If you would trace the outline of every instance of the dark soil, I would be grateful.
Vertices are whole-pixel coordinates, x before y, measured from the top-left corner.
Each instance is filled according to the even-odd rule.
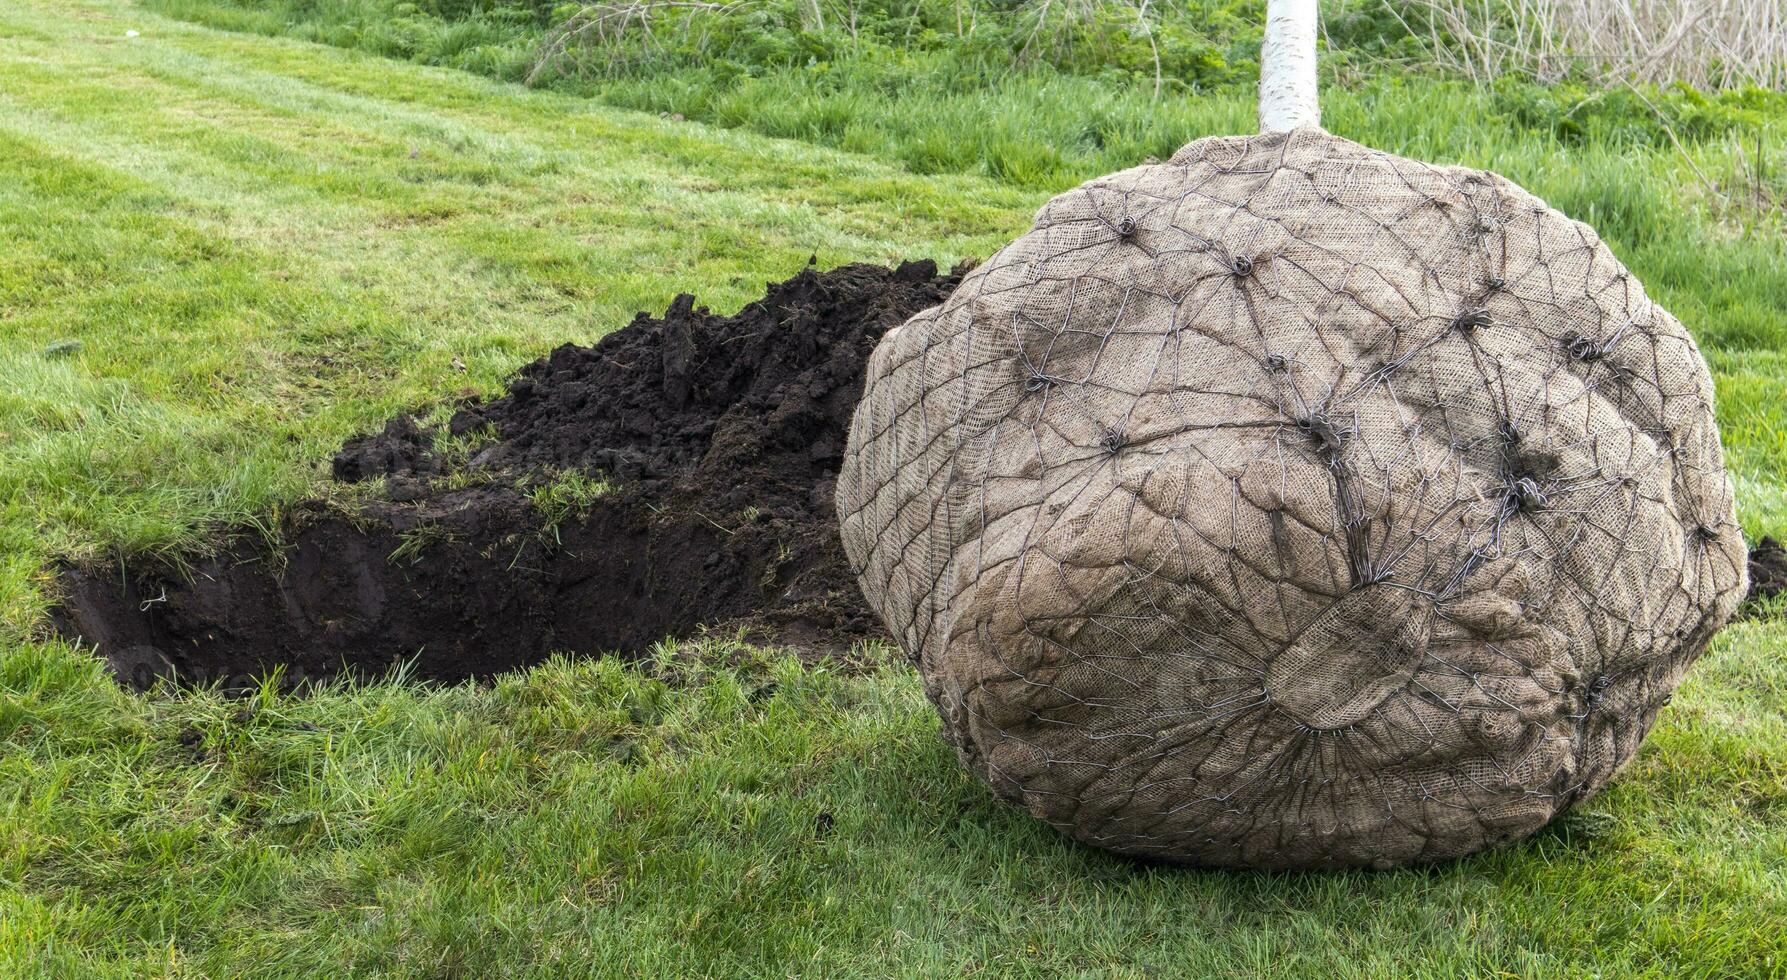
[[[1765,536],[1750,550],[1749,557],[1750,590],[1747,598],[1754,600],[1768,598],[1787,590],[1787,550],[1773,537]]]
[[[53,617],[60,632],[94,645],[124,681],[143,687],[163,677],[239,688],[280,667],[288,683],[326,678],[346,669],[372,675],[409,660],[413,678],[453,682],[536,662],[551,653],[638,653],[663,638],[688,636],[703,627],[747,630],[761,640],[790,643],[812,658],[838,653],[881,629],[859,595],[838,541],[831,493],[867,357],[884,331],[948,296],[960,276],[939,274],[930,261],[890,268],[854,264],[822,273],[809,268],[732,316],[713,316],[682,294],[660,319],[644,315],[590,347],[566,345],[520,371],[502,398],[462,407],[445,426],[471,453],[436,453],[437,433],[404,416],[344,446],[332,463],[338,482],[385,479],[377,498],[353,511],[315,501],[294,508],[279,527],[279,550],[246,533],[227,536],[218,555],[171,563],[123,558],[98,567],[65,569],[63,603]],[[569,469],[605,478],[613,488],[553,527],[529,495]]]

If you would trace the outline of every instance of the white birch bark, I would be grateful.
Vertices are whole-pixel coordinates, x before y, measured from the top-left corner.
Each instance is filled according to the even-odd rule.
[[[1259,97],[1260,130],[1265,133],[1286,131],[1305,126],[1320,127],[1316,67],[1317,0],[1269,0],[1262,52]]]

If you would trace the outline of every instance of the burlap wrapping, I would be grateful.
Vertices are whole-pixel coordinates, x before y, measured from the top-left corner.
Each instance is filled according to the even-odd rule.
[[[844,544],[870,602],[918,665],[960,759],[999,794],[1084,842],[1130,854],[1220,866],[1382,866],[1461,855],[1526,834],[1601,787],[1632,754],[1685,669],[1732,613],[1745,589],[1745,553],[1715,425],[1710,377],[1694,342],[1586,228],[1494,173],[1416,163],[1310,129],[1294,133],[1197,140],[1170,160],[1095,180],[1048,202],[1029,231],[972,273],[947,302],[892,332],[874,353],[837,489]]]

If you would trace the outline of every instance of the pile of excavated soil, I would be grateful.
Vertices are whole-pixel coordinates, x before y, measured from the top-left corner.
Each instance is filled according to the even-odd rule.
[[[861,599],[839,544],[831,494],[867,358],[883,332],[944,299],[959,280],[925,261],[890,268],[854,264],[822,273],[809,268],[731,316],[715,316],[679,295],[661,319],[642,315],[590,347],[566,345],[520,371],[503,397],[459,409],[445,428],[474,446],[468,461],[435,452],[438,433],[405,416],[344,446],[332,463],[337,481],[384,480],[380,494],[354,511],[314,501],[292,508],[273,551],[258,534],[228,534],[217,554],[175,564],[128,558],[63,574],[64,601],[53,618],[63,634],[95,645],[123,680],[142,687],[170,674],[185,682],[242,686],[278,667],[289,683],[326,678],[346,668],[367,675],[410,660],[414,677],[451,682],[533,663],[552,653],[636,652],[703,627],[749,630],[759,640],[788,643],[815,657],[838,653],[881,630]],[[568,469],[600,477],[613,487],[577,514],[551,527],[529,494]]]

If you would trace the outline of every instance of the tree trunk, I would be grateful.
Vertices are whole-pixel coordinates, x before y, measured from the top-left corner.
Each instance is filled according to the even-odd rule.
[[[1320,115],[1317,92],[1316,53],[1317,0],[1269,0],[1261,59],[1261,79],[1259,93],[1260,130],[1266,133],[1286,131],[1305,126],[1320,127]]]

